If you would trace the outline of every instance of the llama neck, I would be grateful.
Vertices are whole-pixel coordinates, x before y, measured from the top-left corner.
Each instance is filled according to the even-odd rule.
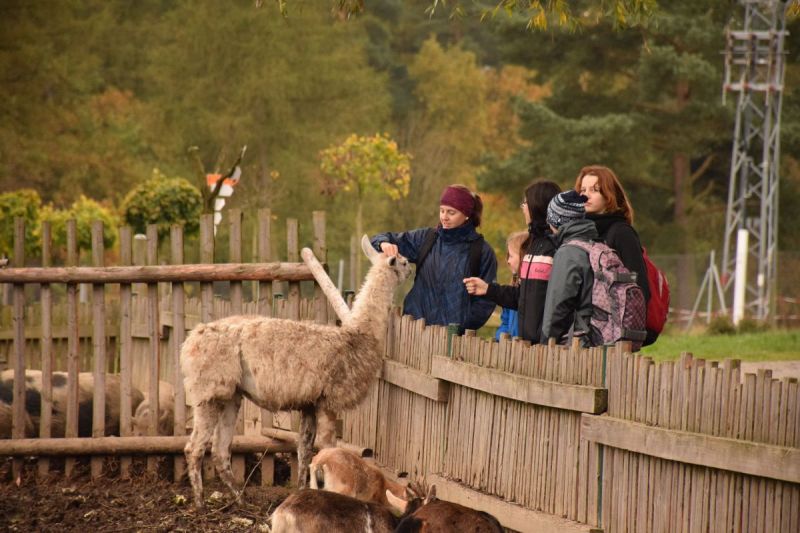
[[[384,336],[388,317],[388,311],[397,282],[395,273],[387,266],[377,265],[372,267],[365,281],[354,302],[351,314],[348,320],[343,322],[343,327],[357,329],[362,332],[371,334],[380,339]]]

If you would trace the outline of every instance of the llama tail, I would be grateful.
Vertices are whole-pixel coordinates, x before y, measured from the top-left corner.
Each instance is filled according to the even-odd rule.
[[[302,408],[301,412],[300,429],[297,447],[298,453],[298,488],[304,488],[308,487],[309,480],[308,476],[310,459],[313,452],[313,447],[316,435],[316,410],[313,405]]]

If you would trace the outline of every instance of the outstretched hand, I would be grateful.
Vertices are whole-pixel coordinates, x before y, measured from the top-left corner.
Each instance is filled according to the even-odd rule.
[[[395,257],[399,255],[398,246],[387,242],[381,242],[380,246],[382,253],[389,257]]]
[[[471,277],[463,279],[463,282],[468,293],[472,295],[482,296],[486,294],[488,288],[488,284],[482,279],[478,277]]]

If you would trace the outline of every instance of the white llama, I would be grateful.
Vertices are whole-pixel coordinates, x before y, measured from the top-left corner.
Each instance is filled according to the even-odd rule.
[[[382,365],[381,343],[386,331],[389,309],[394,291],[410,274],[410,265],[404,257],[388,258],[373,249],[365,235],[361,247],[373,264],[355,301],[349,318],[340,327],[259,316],[234,316],[198,326],[189,334],[182,347],[180,359],[188,402],[194,409],[194,427],[185,451],[196,507],[204,506],[201,468],[208,441],[212,443],[212,457],[220,477],[239,500],[241,494],[234,484],[230,461],[230,448],[242,395],[267,410],[300,410],[302,415],[298,445],[298,487],[305,486],[316,430],[316,411],[331,413],[353,408],[362,400]]]

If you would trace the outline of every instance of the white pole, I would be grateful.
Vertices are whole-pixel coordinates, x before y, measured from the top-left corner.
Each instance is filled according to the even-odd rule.
[[[733,311],[733,321],[734,325],[738,325],[742,318],[744,318],[745,297],[746,285],[749,232],[745,229],[739,229],[737,233],[736,262],[735,267]]]

